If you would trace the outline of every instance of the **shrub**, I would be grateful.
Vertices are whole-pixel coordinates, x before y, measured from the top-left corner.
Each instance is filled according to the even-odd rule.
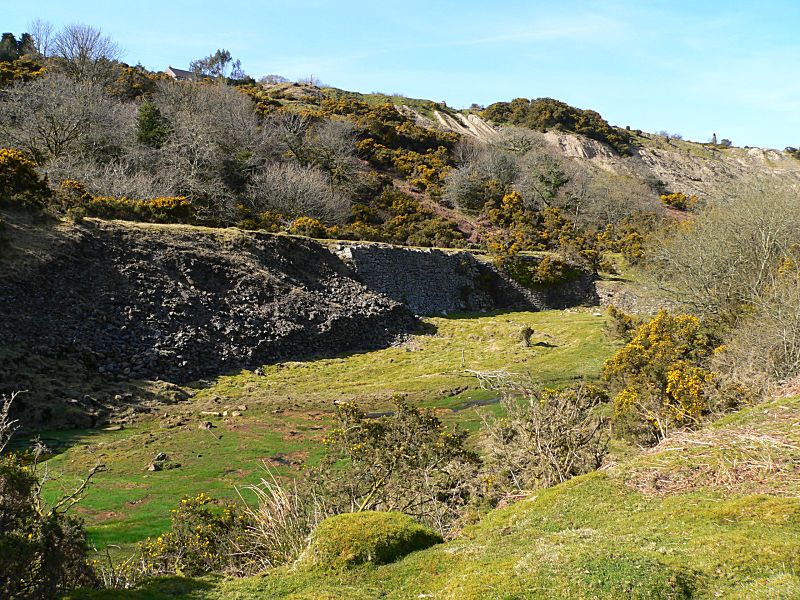
[[[237,227],[248,230],[263,230],[275,233],[286,230],[291,220],[286,216],[276,212],[269,211],[248,217],[237,223]]]
[[[44,74],[46,70],[42,65],[27,57],[22,57],[13,61],[0,61],[0,87],[5,88],[10,86],[15,83],[29,81]]]
[[[50,195],[50,191],[45,180],[38,175],[34,163],[21,152],[17,150],[6,148],[0,148],[0,203],[5,203],[10,205],[42,207]]]
[[[783,260],[774,281],[761,295],[754,307],[725,337],[725,352],[715,354],[715,360],[726,373],[752,385],[762,386],[794,378],[800,375],[800,310],[800,270],[796,258]]]
[[[510,102],[500,102],[492,104],[481,113],[483,117],[494,122],[518,125],[541,131],[547,131],[553,129],[571,131],[608,144],[622,155],[632,154],[632,138],[628,132],[611,126],[600,114],[594,111],[578,109],[560,101],[549,98],[542,98],[531,100],[524,98],[518,98]]]
[[[667,206],[682,211],[690,210],[697,204],[698,200],[697,195],[687,196],[680,192],[669,194],[662,194],[660,197],[661,202]]]
[[[0,598],[35,599],[60,597],[65,591],[80,586],[94,586],[97,582],[96,574],[86,560],[88,545],[82,521],[67,515],[66,511],[78,501],[90,478],[100,467],[95,468],[86,480],[72,493],[56,500],[54,504],[47,504],[41,496],[42,482],[37,468],[44,447],[38,444],[33,452],[0,454]],[[17,428],[17,421],[10,419],[10,409],[16,395],[0,397],[0,453],[2,453]]]
[[[237,557],[238,549],[242,541],[247,520],[242,509],[233,504],[219,504],[202,492],[194,497],[184,497],[176,509],[172,509],[170,530],[155,538],[148,538],[138,545],[138,561],[131,565],[136,572],[134,578],[167,574],[175,574],[185,576],[197,576],[213,572],[225,572],[235,574],[247,572]]]
[[[522,286],[534,289],[544,286],[550,286],[568,282],[581,276],[581,270],[557,256],[549,255],[537,259],[520,256],[512,250],[504,254],[496,254],[494,258],[496,265],[511,278]]]
[[[317,496],[326,499],[335,509],[331,512],[349,512],[371,510],[397,511],[409,514],[443,534],[449,533],[461,516],[462,509],[471,501],[479,459],[477,455],[466,447],[467,432],[455,428],[449,431],[432,412],[419,410],[396,398],[394,413],[377,419],[370,419],[352,403],[337,404],[337,425],[323,441],[329,451],[322,465],[311,473],[317,489]]]
[[[81,182],[69,180],[62,180],[55,189],[52,203],[55,209],[60,212],[66,212],[75,209],[81,209],[85,212],[86,205],[92,201],[92,197]]]
[[[501,389],[505,416],[487,419],[484,423],[481,442],[486,454],[486,471],[496,489],[501,493],[555,485],[575,476],[597,469],[606,453],[609,441],[607,419],[597,415],[597,408],[608,400],[605,392],[596,386],[584,385],[558,390],[525,387],[516,382],[508,389]]]
[[[612,305],[607,308],[609,319],[606,324],[606,333],[613,339],[621,339],[628,343],[632,340],[637,328],[642,324],[640,319],[632,315],[628,314]]]
[[[412,552],[425,549],[443,541],[439,534],[417,523],[409,516],[395,512],[380,512],[366,511],[332,516],[322,522],[315,531],[304,560],[315,566],[337,569],[350,568],[364,563],[383,564],[394,562]]]
[[[292,234],[305,236],[315,238],[323,238],[327,237],[327,229],[323,223],[316,219],[309,217],[302,216],[294,220],[290,227],[290,231]]]
[[[86,560],[88,546],[85,532],[81,521],[54,510],[45,509],[39,496],[39,481],[31,468],[19,457],[11,455],[0,458],[0,595],[4,598],[34,599],[59,597],[63,592],[78,586],[93,586],[97,581],[93,570]]]
[[[144,145],[159,148],[164,144],[171,130],[169,123],[158,108],[151,101],[145,101],[139,108],[137,120],[137,140]]]
[[[692,220],[671,228],[665,240],[650,245],[649,252],[662,288],[670,292],[692,312],[726,325],[736,324],[761,298],[774,282],[777,272],[784,260],[790,259],[800,243],[800,209],[796,191],[772,181],[755,181],[733,188],[727,201],[708,205]]]
[[[112,197],[94,197],[87,201],[85,207],[87,215],[101,218],[151,222],[158,223],[191,223],[194,219],[194,210],[191,203],[184,197],[166,197],[147,200],[137,200],[124,197],[120,198]]]
[[[715,378],[715,374],[704,369],[700,363],[712,354],[712,346],[708,337],[702,330],[700,320],[692,315],[670,315],[662,310],[650,321],[638,327],[630,341],[604,364],[603,373],[614,394],[614,418],[619,431],[625,435],[655,441],[664,438],[674,427],[690,427],[698,425],[701,419],[711,409],[704,388]]]

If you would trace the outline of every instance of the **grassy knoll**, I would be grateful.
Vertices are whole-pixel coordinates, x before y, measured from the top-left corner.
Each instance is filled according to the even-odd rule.
[[[800,399],[793,397],[746,410],[706,430],[674,438],[632,460],[534,494],[506,508],[494,511],[451,542],[412,554],[393,564],[332,572],[299,566],[277,569],[257,577],[238,580],[212,579],[151,581],[143,590],[111,594],[114,598],[154,599],[178,596],[214,600],[261,598],[321,599],[325,598],[372,599],[617,598],[666,599],[689,598],[771,599],[800,597],[800,478],[797,474],[800,440]],[[676,480],[678,472],[689,478],[698,470],[709,476],[692,479],[692,485],[652,487],[640,484],[644,480]],[[111,597],[100,593],[75,596],[82,599]]]
[[[415,403],[439,409],[444,420],[473,428],[478,422],[476,410],[467,410],[473,403],[490,397],[465,370],[506,370],[529,374],[547,384],[558,385],[580,377],[595,378],[612,349],[603,333],[604,320],[589,309],[532,313],[505,313],[428,319],[430,332],[414,336],[402,346],[342,357],[265,366],[261,375],[248,371],[197,384],[195,397],[185,403],[167,406],[157,415],[143,416],[137,423],[121,431],[91,431],[47,434],[47,439],[62,439],[70,448],[49,461],[49,469],[66,473],[65,481],[88,470],[99,458],[109,470],[98,475],[85,500],[75,509],[85,517],[92,541],[100,547],[109,544],[129,544],[167,529],[170,511],[183,495],[204,491],[215,497],[235,497],[235,486],[259,480],[264,460],[284,472],[306,459],[314,460],[320,453],[320,441],[335,400],[356,400],[369,411],[385,411],[393,394],[404,394]],[[151,460],[161,451],[181,467],[154,472],[145,470]],[[522,328],[533,327],[532,347],[524,347],[519,340]],[[224,410],[241,412],[241,416],[203,415],[202,411],[221,414]],[[214,429],[199,429],[202,422],[212,422]]]

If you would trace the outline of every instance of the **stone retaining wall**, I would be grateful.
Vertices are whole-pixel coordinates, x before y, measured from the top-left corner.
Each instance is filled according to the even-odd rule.
[[[597,303],[593,277],[587,273],[569,281],[535,290],[524,288],[500,272],[490,264],[480,260],[468,252],[449,252],[433,249],[414,249],[381,244],[361,244],[339,243],[332,250],[351,268],[366,287],[404,304],[418,315],[434,315],[456,311],[481,311],[503,309],[540,310],[561,308]]]

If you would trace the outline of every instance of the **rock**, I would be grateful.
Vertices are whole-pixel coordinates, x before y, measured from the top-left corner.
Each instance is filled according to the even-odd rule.
[[[154,462],[157,462],[164,461],[168,460],[168,456],[164,452],[160,452],[154,457]]]
[[[161,471],[163,466],[159,463],[153,462],[147,467],[147,470],[153,472]]]

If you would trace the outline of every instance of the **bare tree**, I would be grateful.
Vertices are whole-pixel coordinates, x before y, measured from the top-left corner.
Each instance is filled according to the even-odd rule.
[[[743,319],[741,323],[732,330],[725,341],[726,351],[715,357],[719,368],[740,380],[752,383],[765,379],[773,382],[786,380],[800,375],[800,271],[792,265],[777,274],[775,282],[754,301],[754,310]]]
[[[475,162],[483,149],[483,144],[475,139],[464,136],[462,136],[454,146],[452,153],[456,166],[460,167]]]
[[[489,186],[494,195],[501,197],[505,192],[509,191],[519,175],[519,160],[517,156],[505,150],[489,146],[477,153],[474,159],[449,172],[446,178],[445,186],[444,199],[447,204],[464,210],[480,210],[489,199]]]
[[[103,35],[101,30],[85,24],[73,24],[65,26],[54,38],[52,46],[53,54],[64,73],[77,80],[98,82],[106,80],[110,76],[112,64],[121,58],[121,49],[110,37]]]
[[[487,417],[484,423],[482,444],[486,452],[485,459],[487,468],[500,485],[513,492],[562,483],[570,478],[599,468],[606,453],[610,437],[608,419],[596,415],[597,409],[607,398],[597,387],[585,385],[559,390],[541,389],[534,385],[524,384],[519,380],[512,381],[504,380],[499,389],[505,414],[503,418]]]
[[[289,79],[283,76],[276,74],[268,74],[261,77],[258,82],[263,85],[273,85],[285,83],[289,83]]]
[[[635,219],[643,215],[660,216],[664,214],[664,208],[654,191],[642,181],[632,177],[597,170],[593,170],[571,163],[565,170],[565,185],[553,199],[552,204],[570,214],[575,221],[583,226],[594,226],[602,228],[608,225],[618,225]]]
[[[306,153],[310,158],[311,163],[318,167],[329,175],[332,183],[341,185],[346,184],[352,180],[358,168],[358,163],[355,157],[356,149],[355,145],[356,135],[355,127],[350,121],[340,120],[324,120],[314,126],[308,138],[308,149]]]
[[[347,214],[349,207],[349,199],[332,189],[329,177],[316,167],[293,164],[278,164],[269,164],[254,176],[248,188],[248,205],[256,212],[271,210],[294,216],[310,216],[325,222],[340,222]]]
[[[306,164],[310,161],[307,155],[306,136],[312,122],[307,116],[287,111],[280,111],[273,114],[265,124],[269,136],[277,142],[282,152],[289,153],[299,164]]]
[[[548,149],[542,146],[537,146],[531,148],[526,154],[519,159],[519,174],[514,183],[514,189],[521,194],[528,208],[540,210],[553,204],[559,189],[569,182],[568,167]]]
[[[85,82],[79,82],[58,74],[50,74],[25,83],[19,83],[7,91],[0,113],[0,142],[8,146],[19,148],[30,154],[38,164],[45,165],[66,155],[72,155],[73,160],[87,155],[93,160],[106,158],[115,153],[115,149],[130,132],[133,125],[133,115],[131,109],[105,94],[99,86]]]
[[[209,210],[217,216],[233,216],[236,202],[245,194],[249,181],[266,163],[279,156],[277,144],[260,125],[250,100],[236,89],[227,86],[187,84],[179,82],[162,82],[152,100],[171,125],[171,132],[161,149],[150,154],[157,157],[157,170],[161,179],[168,183],[169,188],[189,197],[200,210]],[[144,167],[151,168],[146,162],[141,162]]]
[[[28,25],[28,31],[32,37],[34,42],[34,47],[37,53],[44,57],[49,57],[52,50],[54,34],[54,28],[51,23],[37,18]]]
[[[652,251],[657,266],[655,272],[662,286],[693,312],[735,322],[739,317],[743,308],[757,305],[774,284],[781,262],[786,258],[794,260],[794,249],[800,242],[800,208],[797,191],[768,182],[755,181],[742,184],[732,191],[727,201],[711,205],[701,212],[690,226],[674,228]]]
[[[16,398],[21,392],[17,391],[7,395],[0,396],[0,454],[3,452],[14,434],[19,427],[18,420],[12,419],[10,415],[11,407]]]

